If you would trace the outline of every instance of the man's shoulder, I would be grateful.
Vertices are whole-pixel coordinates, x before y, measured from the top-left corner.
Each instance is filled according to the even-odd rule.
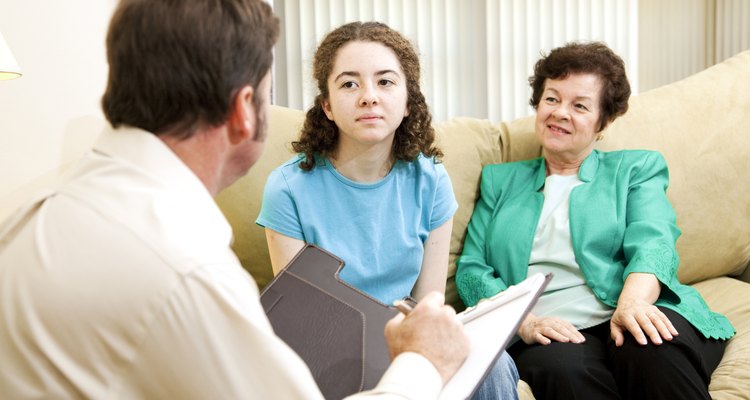
[[[232,235],[231,228],[210,194],[194,177],[175,173],[173,182],[156,178],[149,173],[125,162],[95,156],[85,160],[71,175],[70,179],[59,187],[57,195],[50,200],[67,209],[69,213],[82,215],[80,224],[89,230],[93,246],[100,242],[103,246],[117,248],[117,243],[111,243],[106,234],[97,234],[97,231],[122,232],[123,238],[127,237],[131,252],[153,255],[154,262],[158,262],[180,274],[188,273],[202,262],[226,262],[227,256],[224,250],[229,248]],[[111,257],[116,257],[119,252],[114,251]]]

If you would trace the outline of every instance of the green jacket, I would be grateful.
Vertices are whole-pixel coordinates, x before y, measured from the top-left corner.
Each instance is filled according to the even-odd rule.
[[[653,273],[662,284],[661,295],[655,304],[677,311],[708,338],[728,339],[736,332],[727,318],[710,310],[696,289],[679,282],[677,276],[679,258],[675,248],[676,241],[681,232],[677,226],[675,213],[666,195],[668,172],[666,162],[659,152],[636,150],[602,152],[594,150],[582,163],[578,176],[583,183],[573,189],[570,195],[570,230],[574,254],[588,285],[600,301],[615,308],[626,277],[633,272]],[[489,297],[526,278],[532,244],[544,201],[541,191],[547,175],[543,157],[531,160],[485,166],[482,173],[481,195],[471,218],[462,254],[457,263],[456,283],[460,297],[467,306],[475,305],[480,299]]]

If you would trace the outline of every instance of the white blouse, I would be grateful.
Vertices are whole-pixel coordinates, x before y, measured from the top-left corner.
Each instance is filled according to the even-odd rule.
[[[582,184],[577,175],[551,175],[546,178],[543,193],[545,198],[542,211],[535,235],[529,262],[529,275],[538,272],[553,274],[553,278],[534,308],[532,312],[539,316],[554,316],[570,322],[580,330],[597,325],[610,319],[614,310],[598,300],[592,290],[587,286],[585,277],[576,261],[571,240],[569,220],[570,194],[574,188]]]

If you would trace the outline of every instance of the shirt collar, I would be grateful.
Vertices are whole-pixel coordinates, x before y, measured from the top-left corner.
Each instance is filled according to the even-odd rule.
[[[156,179],[162,184],[171,189],[177,189],[181,191],[200,192],[208,192],[204,185],[188,167],[167,145],[154,134],[137,128],[125,127],[114,129],[106,129],[93,146],[94,151],[122,160],[147,172],[149,176]]]
[[[137,128],[129,127],[122,127],[114,129],[107,128],[94,144],[93,151],[103,154],[129,164],[147,175],[160,192],[180,197],[179,201],[180,207],[186,210],[194,210],[191,214],[195,224],[212,236],[211,242],[217,244],[230,245],[232,240],[232,232],[231,227],[208,190],[202,182],[184,162],[161,140],[154,134]]]
[[[578,177],[582,182],[590,182],[594,177],[598,169],[600,154],[599,150],[593,150],[584,160],[579,168]],[[535,176],[534,187],[538,192],[544,185],[547,174],[546,173],[546,160],[542,156],[540,166]]]

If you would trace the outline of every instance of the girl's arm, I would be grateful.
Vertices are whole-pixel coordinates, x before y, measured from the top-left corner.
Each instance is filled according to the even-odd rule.
[[[437,291],[444,295],[446,286],[450,242],[452,229],[452,217],[439,227],[431,231],[424,245],[424,254],[419,276],[412,291],[412,295],[416,300],[420,300],[431,291]]]
[[[268,228],[265,228],[266,237],[274,276],[278,274],[305,245],[304,241],[287,236]]]

